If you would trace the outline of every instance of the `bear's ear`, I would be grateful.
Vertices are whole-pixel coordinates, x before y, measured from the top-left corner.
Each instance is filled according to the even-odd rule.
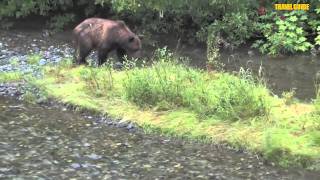
[[[122,27],[126,26],[125,22],[121,20],[117,20],[117,21],[120,26],[121,27]]]
[[[130,43],[134,41],[134,37],[132,36],[130,36],[128,40]]]

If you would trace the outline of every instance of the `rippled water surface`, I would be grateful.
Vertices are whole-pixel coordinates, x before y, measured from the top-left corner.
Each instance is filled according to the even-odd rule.
[[[242,153],[238,153],[223,147],[167,138],[155,135],[146,135],[139,131],[131,131],[109,126],[104,123],[100,123],[91,118],[86,118],[79,114],[67,111],[60,107],[44,107],[36,105],[25,104],[11,99],[0,96],[0,179],[68,179],[72,178],[81,179],[198,179],[320,179],[320,175],[302,170],[284,170],[266,165],[255,156]]]

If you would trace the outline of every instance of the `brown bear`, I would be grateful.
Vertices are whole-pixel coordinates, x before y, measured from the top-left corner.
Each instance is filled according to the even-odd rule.
[[[118,21],[110,20],[99,18],[88,18],[75,27],[73,31],[73,40],[75,51],[75,60],[77,64],[87,64],[85,58],[89,55],[92,50],[97,50],[98,54],[98,65],[101,65],[105,62],[109,52],[116,50],[120,62],[123,63],[123,59],[124,55],[135,58],[140,57],[141,53],[141,41],[138,36],[131,31],[126,25],[123,21]]]

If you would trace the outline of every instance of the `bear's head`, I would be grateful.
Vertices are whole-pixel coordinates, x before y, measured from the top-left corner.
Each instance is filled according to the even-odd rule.
[[[114,37],[118,37],[119,38],[118,45],[119,45],[121,49],[125,50],[126,55],[130,58],[137,58],[141,57],[142,46],[140,38],[134,33],[129,29],[123,21],[115,21],[117,22],[117,26],[115,26],[114,30],[116,30],[118,34]]]
[[[141,51],[142,51],[142,47],[140,38],[136,35],[135,34],[128,37],[127,42],[124,49],[125,49],[128,56],[129,57],[136,58],[140,58],[142,54]]]

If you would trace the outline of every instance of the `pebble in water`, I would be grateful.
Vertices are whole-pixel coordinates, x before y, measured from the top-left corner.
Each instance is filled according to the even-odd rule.
[[[81,167],[81,165],[77,163],[72,163],[70,166],[75,169],[77,169]]]

